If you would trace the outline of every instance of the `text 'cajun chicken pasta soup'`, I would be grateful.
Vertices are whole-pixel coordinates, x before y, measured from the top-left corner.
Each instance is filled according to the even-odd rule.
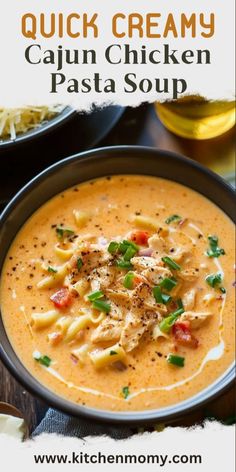
[[[40,208],[26,223],[16,237],[7,255],[1,279],[1,306],[4,324],[10,340],[17,354],[25,366],[40,382],[59,395],[73,402],[101,409],[120,411],[150,409],[169,406],[192,396],[216,380],[232,363],[234,355],[234,227],[230,219],[218,208],[204,197],[186,187],[171,181],[147,176],[114,176],[83,183],[56,196]]]

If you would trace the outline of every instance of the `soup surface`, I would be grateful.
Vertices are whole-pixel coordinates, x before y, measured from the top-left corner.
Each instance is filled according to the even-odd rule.
[[[7,255],[1,279],[1,308],[5,327],[15,351],[29,371],[41,382],[57,394],[77,403],[103,409],[128,411],[158,408],[177,403],[199,392],[217,379],[230,365],[234,357],[234,227],[230,219],[210,201],[188,188],[168,180],[144,176],[113,176],[81,184],[56,196],[35,212],[18,233]]]

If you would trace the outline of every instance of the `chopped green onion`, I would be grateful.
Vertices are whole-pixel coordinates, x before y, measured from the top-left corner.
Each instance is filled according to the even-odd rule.
[[[162,301],[164,304],[168,304],[172,299],[172,297],[170,295],[166,294],[162,294]]]
[[[52,361],[47,355],[41,356],[41,354],[37,351],[36,350],[33,354],[34,359],[42,365],[47,366],[45,367],[49,367]]]
[[[171,296],[162,293],[161,290],[160,286],[155,286],[153,289],[153,294],[155,299],[157,303],[166,304],[170,302],[172,298]]]
[[[138,252],[139,248],[140,247],[135,244],[135,243],[131,241],[124,240],[120,243],[119,244],[119,252],[122,252],[120,253],[125,254],[128,248],[131,248],[135,250],[135,253]]]
[[[184,306],[183,303],[181,299],[179,299],[178,298],[177,303],[178,308],[182,308],[183,310]]]
[[[175,270],[179,270],[182,268],[174,261],[170,257],[166,256],[168,257],[164,257],[163,256],[162,261],[166,264],[171,268]]]
[[[130,246],[130,248],[129,246],[123,257],[125,261],[130,261],[135,254],[136,254],[136,250]]]
[[[210,249],[207,250],[206,253],[207,256],[210,257],[218,258],[220,255],[224,255],[225,253],[224,249],[218,247],[218,237],[216,236],[208,236],[209,246],[210,244]]]
[[[56,228],[56,232],[58,239],[62,240],[64,238],[68,236],[74,235],[74,231],[68,228],[58,227]]]
[[[185,362],[185,358],[180,356],[169,354],[167,358],[167,362],[170,364],[180,367],[184,367]]]
[[[88,294],[88,298],[90,301],[94,301],[103,297],[104,297],[104,295],[102,291],[94,291],[96,292],[92,292],[89,296]]]
[[[77,268],[79,272],[81,268],[82,268],[83,264],[83,262],[81,258],[79,258],[81,257],[77,258]]]
[[[171,291],[177,284],[177,280],[174,278],[170,278],[166,277],[168,278],[163,279],[160,284],[160,288],[161,287],[166,290],[169,291]]]
[[[183,313],[184,313],[184,309],[183,308],[179,308],[179,309],[172,313],[167,317],[162,320],[159,326],[160,330],[163,332],[168,333],[175,322],[179,316]]]
[[[118,260],[116,264],[117,266],[118,267],[122,269],[131,270],[133,269],[133,265],[129,262],[131,261],[126,261],[122,259],[121,259],[119,260]]]
[[[50,266],[49,265],[47,269],[49,273],[57,273],[57,270]]]
[[[128,289],[132,289],[133,287],[133,280],[135,275],[133,274],[135,273],[129,272],[128,272],[125,277],[124,280],[124,284],[123,282],[124,287]]]
[[[217,274],[212,274],[208,275],[205,279],[208,285],[214,288],[218,286],[222,281],[222,277],[221,273],[215,273]]]
[[[161,288],[159,286],[155,286],[153,289],[153,294],[155,299],[157,303],[163,303],[162,298]]]
[[[108,313],[110,312],[111,308],[110,304],[105,301],[96,299],[93,303],[93,308],[97,309],[98,310],[103,312]]]
[[[117,355],[117,352],[112,350],[110,352],[110,356],[115,355]]]
[[[116,253],[118,249],[119,245],[119,243],[115,241],[111,241],[108,247],[108,252],[112,254]]]
[[[168,224],[169,224],[175,221],[179,221],[183,218],[182,217],[176,214],[174,214],[172,215],[165,220],[165,223]]]
[[[124,398],[127,399],[130,393],[129,391],[129,387],[127,386],[126,386],[122,388],[122,393]]]

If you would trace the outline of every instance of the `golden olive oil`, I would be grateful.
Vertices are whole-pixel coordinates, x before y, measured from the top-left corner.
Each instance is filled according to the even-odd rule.
[[[155,106],[158,116],[166,128],[179,136],[190,139],[207,139],[216,137],[224,133],[234,126],[235,122],[235,101],[225,101],[221,100],[213,101],[209,101],[200,96],[187,96],[175,101],[170,101],[163,103],[156,102]]]

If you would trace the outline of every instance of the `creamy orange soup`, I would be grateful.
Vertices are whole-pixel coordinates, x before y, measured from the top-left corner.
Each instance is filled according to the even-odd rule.
[[[1,279],[1,306],[4,324],[10,340],[17,354],[25,366],[40,382],[59,395],[79,404],[110,410],[139,410],[163,407],[174,404],[194,395],[216,380],[232,363],[234,355],[234,234],[233,223],[219,208],[202,196],[186,187],[164,179],[141,176],[114,176],[83,183],[56,196],[34,213],[17,235],[7,255]]]

